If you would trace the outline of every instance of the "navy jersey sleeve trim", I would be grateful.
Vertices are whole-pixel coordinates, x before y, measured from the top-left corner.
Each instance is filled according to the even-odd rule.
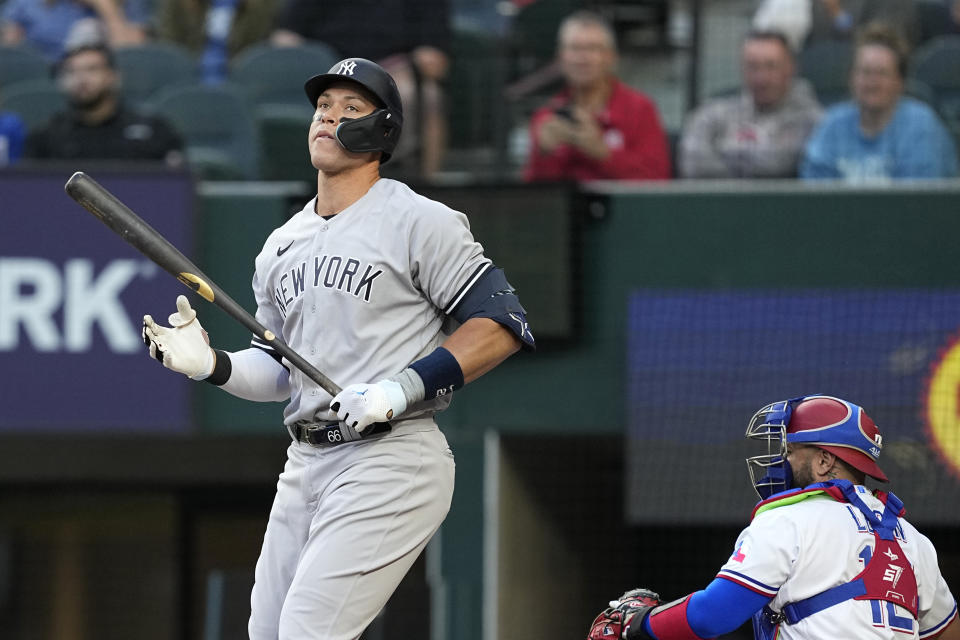
[[[472,287],[478,282],[483,274],[493,266],[492,262],[486,262],[478,267],[454,296],[450,303],[444,311],[445,315],[452,315],[458,306],[463,300]]]
[[[273,347],[273,346],[255,334],[251,340],[251,346],[260,349],[269,355],[280,364],[289,370],[290,369],[283,364],[282,357]]]

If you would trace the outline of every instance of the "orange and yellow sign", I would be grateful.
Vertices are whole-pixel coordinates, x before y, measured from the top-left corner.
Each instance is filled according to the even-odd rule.
[[[954,339],[951,343],[940,355],[933,365],[926,394],[926,420],[932,446],[940,455],[955,474],[960,476],[960,339]]]

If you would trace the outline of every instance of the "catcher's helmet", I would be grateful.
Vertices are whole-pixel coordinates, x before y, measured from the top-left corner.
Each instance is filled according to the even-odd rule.
[[[388,161],[396,146],[401,132],[403,120],[402,105],[397,86],[392,77],[378,64],[363,58],[347,58],[335,64],[327,73],[313,76],[304,85],[306,95],[315,109],[318,98],[328,86],[340,81],[352,81],[362,86],[379,101],[378,109],[368,115],[354,119],[341,118],[335,134],[337,139],[345,149],[357,153],[381,151],[381,163]]]
[[[770,404],[757,411],[748,425],[746,437],[767,442],[767,453],[747,458],[751,480],[762,499],[792,486],[792,473],[786,458],[786,443],[800,443],[815,446],[830,452],[854,468],[885,483],[888,479],[877,463],[882,445],[882,438],[876,425],[862,407],[838,398],[822,395],[811,395]]]

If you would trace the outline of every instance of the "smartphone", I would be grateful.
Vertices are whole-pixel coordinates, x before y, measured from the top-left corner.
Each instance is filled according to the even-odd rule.
[[[554,113],[558,116],[571,122],[577,122],[573,114],[572,109],[569,105],[565,105],[554,109]]]

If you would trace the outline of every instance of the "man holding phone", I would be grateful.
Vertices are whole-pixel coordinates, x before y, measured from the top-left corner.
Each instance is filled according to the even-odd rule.
[[[562,21],[558,35],[558,59],[567,87],[534,114],[530,124],[531,152],[523,177],[528,181],[545,181],[614,179],[623,180],[668,179],[670,175],[670,161],[666,137],[655,105],[648,97],[620,82],[615,75],[617,55],[614,31],[602,17],[589,11],[578,11]]]

